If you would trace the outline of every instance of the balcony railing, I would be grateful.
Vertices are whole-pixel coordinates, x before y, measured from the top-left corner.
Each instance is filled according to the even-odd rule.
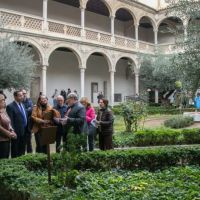
[[[153,54],[155,51],[155,46],[154,44],[142,41],[138,41],[138,46],[135,39],[133,39],[126,37],[116,35],[112,38],[111,34],[97,30],[86,28],[83,32],[80,26],[54,20],[48,20],[46,28],[45,30],[44,22],[43,18],[25,14],[13,11],[2,9],[0,9],[0,18],[3,23],[3,28],[10,29],[20,31],[35,33],[44,34],[44,35],[48,33],[48,36],[65,37],[69,37],[70,39],[89,42],[89,43],[93,43],[106,46],[110,46],[115,48],[124,49],[132,51],[139,51]],[[172,44],[167,45],[160,45],[163,51],[166,51],[166,53],[170,53],[172,50]]]

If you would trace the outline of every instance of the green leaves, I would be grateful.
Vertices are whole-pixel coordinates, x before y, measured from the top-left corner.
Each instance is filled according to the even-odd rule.
[[[0,72],[1,70],[0,79],[0,88],[2,89],[23,88],[29,88],[37,63],[34,59],[33,49],[27,45],[14,42],[11,42],[11,37],[15,37],[6,35],[5,37],[0,36]]]
[[[137,131],[139,125],[139,121],[141,121],[146,115],[146,106],[144,102],[140,101],[127,101],[127,102],[120,104],[121,108],[121,115],[123,116],[125,125],[126,127],[126,131],[129,132],[133,131]]]
[[[177,116],[176,116],[166,120],[164,123],[164,124],[166,127],[175,128],[182,128],[192,125],[194,122],[192,117],[179,115]]]

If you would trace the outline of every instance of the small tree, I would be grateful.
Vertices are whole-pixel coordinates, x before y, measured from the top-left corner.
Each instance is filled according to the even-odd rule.
[[[37,63],[33,58],[34,54],[32,52],[32,47],[31,49],[28,45],[20,44],[15,42],[11,42],[12,35],[3,35],[0,31],[0,73],[0,89],[8,89],[24,87],[25,88],[29,88]]]
[[[141,56],[142,64],[141,62],[140,75],[140,80],[145,90],[149,89],[147,88],[154,89],[158,89],[160,92],[164,92],[170,90],[175,89],[174,84],[174,83],[179,77],[177,73],[176,72],[176,68],[171,68],[172,62],[172,56],[169,55],[157,54],[156,53],[155,57],[149,56]]]
[[[139,124],[140,121],[145,118],[146,114],[146,105],[141,101],[129,101],[121,104],[121,112],[124,119],[124,121],[126,129],[127,132],[136,131],[138,130]]]
[[[168,0],[169,5],[168,10],[169,14],[173,13],[172,14],[177,16],[188,21],[187,32],[187,36],[182,34],[176,37],[176,43],[177,49],[181,49],[183,50],[178,52],[180,53],[174,54],[173,63],[172,68],[176,67],[178,72],[182,76],[180,80],[182,81],[184,89],[191,90],[194,96],[196,91],[200,86],[200,19],[200,0]]]

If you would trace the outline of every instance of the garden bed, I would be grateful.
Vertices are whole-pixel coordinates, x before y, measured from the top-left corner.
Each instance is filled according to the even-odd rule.
[[[81,153],[78,157],[76,167],[71,172],[75,174],[75,178],[73,188],[66,187],[61,180],[66,179],[64,170],[67,163],[63,162],[64,154],[56,154],[52,155],[53,174],[52,179],[52,184],[48,186],[46,164],[47,159],[45,155],[41,154],[29,155],[14,159],[0,161],[0,200],[16,200],[61,199],[80,200],[95,199],[103,200],[109,199],[113,200],[117,199],[121,200],[128,199],[146,199],[163,200],[167,197],[172,200],[179,199],[198,199],[199,195],[200,151],[200,145],[191,145],[193,146],[169,147],[159,147],[145,148],[126,150],[116,150],[104,152],[98,151],[87,153]],[[62,172],[62,177],[59,176],[59,171]]]

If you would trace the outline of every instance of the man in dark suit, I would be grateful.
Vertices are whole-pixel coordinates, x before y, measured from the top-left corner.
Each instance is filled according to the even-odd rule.
[[[14,130],[17,135],[17,139],[11,141],[11,156],[12,158],[20,156],[25,154],[25,146],[26,142],[25,137],[25,131],[27,124],[27,116],[26,111],[22,103],[24,96],[22,91],[20,90],[18,90],[13,93],[14,97],[14,101],[8,105],[6,109],[9,116],[10,117],[12,126]]]

